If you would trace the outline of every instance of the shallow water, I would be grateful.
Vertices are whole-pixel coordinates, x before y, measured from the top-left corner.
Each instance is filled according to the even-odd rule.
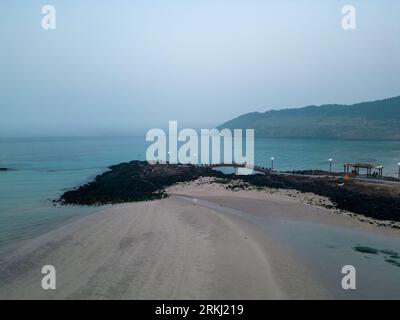
[[[286,219],[269,218],[257,216],[238,210],[217,204],[213,202],[197,199],[196,204],[227,214],[232,214],[253,223],[282,243],[286,244],[293,256],[306,265],[311,274],[316,276],[327,290],[334,298],[347,299],[400,299],[400,268],[385,261],[386,254],[368,254],[355,251],[354,247],[360,245],[379,249],[391,250],[400,254],[400,238],[388,237],[329,225]],[[342,290],[341,281],[344,276],[341,271],[344,265],[353,265],[356,270],[356,290]],[[182,196],[177,197],[192,202],[193,198]]]
[[[67,207],[54,207],[51,201],[55,199],[64,191],[85,183],[114,164],[139,158],[143,160],[147,146],[144,137],[134,137],[132,138],[86,138],[0,139],[0,166],[14,169],[16,171],[0,172],[0,246],[11,241],[29,238],[51,229],[68,219],[93,212],[97,208]],[[400,141],[347,141],[325,140],[283,139],[255,139],[255,161],[257,165],[270,166],[270,157],[274,156],[274,167],[278,170],[309,169],[329,169],[328,158],[334,158],[333,170],[341,170],[343,162],[376,162],[385,164],[385,174],[397,175],[397,164],[400,160]]]
[[[67,206],[63,207],[53,205],[52,200],[56,199],[66,190],[71,189],[89,181],[98,174],[106,170],[110,165],[138,158],[138,153],[145,148],[141,138],[123,139],[93,139],[0,139],[0,166],[15,169],[15,171],[0,172],[0,246],[12,241],[26,239],[49,230],[69,219],[90,213],[99,209],[97,208]]]

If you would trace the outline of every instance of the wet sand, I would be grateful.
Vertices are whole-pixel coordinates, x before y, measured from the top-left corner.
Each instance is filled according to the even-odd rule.
[[[275,282],[266,257],[255,242],[245,237],[236,224],[219,216],[210,210],[200,208],[176,199],[171,198],[165,200],[116,206],[72,223],[26,243],[7,256],[2,255],[1,272],[0,298],[37,299],[207,299],[230,298],[234,299],[249,298],[284,298],[283,293]],[[57,290],[45,291],[41,288],[41,268],[45,265],[54,265],[57,273]]]
[[[169,188],[170,197],[162,200],[111,206],[38,237],[15,246],[0,249],[0,299],[286,299],[327,299],[336,297],[315,272],[284,243],[251,221],[228,212],[223,208],[230,208],[257,216],[279,219],[306,221],[382,235],[396,239],[400,237],[399,231],[368,224],[317,206],[312,206],[297,199],[284,194],[253,191],[230,192],[220,185],[197,181]],[[44,291],[41,286],[41,270],[44,265],[53,265],[57,272],[57,290]]]

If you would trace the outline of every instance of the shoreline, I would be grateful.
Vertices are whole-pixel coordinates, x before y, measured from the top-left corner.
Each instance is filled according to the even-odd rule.
[[[277,237],[272,230],[260,228],[259,221],[266,221],[270,224],[305,223],[323,224],[331,229],[337,228],[400,240],[399,230],[379,227],[355,220],[325,208],[312,206],[288,195],[250,190],[230,191],[223,185],[202,179],[173,186],[165,191],[171,196],[164,199],[111,206],[60,227],[25,243],[9,256],[1,260],[0,271],[6,275],[4,284],[0,286],[0,298],[5,299],[13,298],[46,299],[266,299],[329,299],[342,296],[338,290],[329,290],[329,284],[319,272],[311,268],[307,256],[299,253],[298,248],[285,240],[287,228]],[[53,264],[58,271],[57,290],[51,293],[40,288],[40,269],[45,264]],[[249,217],[239,216],[242,211]],[[189,201],[179,197],[190,197]]]
[[[239,180],[227,185],[223,184],[224,189],[229,191],[232,190],[235,192],[243,190],[244,191],[252,191],[258,193],[262,196],[263,192],[267,194],[294,200],[302,204],[326,210],[331,214],[341,215],[346,217],[350,220],[358,221],[364,224],[368,224],[389,229],[400,229],[400,222],[388,220],[379,220],[360,214],[338,208],[336,204],[327,197],[310,192],[304,192],[294,189],[280,189],[265,187],[258,188],[251,185],[243,185],[243,181]],[[204,182],[200,178],[196,183],[197,187],[203,183],[218,183],[216,179],[204,179]]]
[[[251,185],[242,185],[243,181],[237,180],[230,184],[220,183],[217,178],[209,177],[202,177],[194,181],[179,183],[173,186],[166,188],[166,193],[169,195],[188,196],[211,200],[216,197],[215,194],[222,195],[228,199],[222,202],[226,204],[230,201],[237,202],[234,198],[243,198],[256,201],[277,202],[283,202],[294,206],[299,205],[308,210],[301,210],[302,213],[297,215],[279,212],[279,214],[267,213],[264,214],[276,218],[288,218],[297,220],[308,221],[346,228],[355,229],[359,231],[372,232],[375,234],[383,234],[387,236],[391,235],[395,237],[400,236],[400,230],[391,226],[392,221],[382,221],[340,209],[328,198],[309,192],[303,192],[292,189],[280,189],[264,187],[258,188]],[[239,205],[243,211],[257,213],[251,206],[247,209],[246,205]],[[400,226],[399,221],[394,224]],[[259,207],[259,211],[263,211]]]
[[[370,222],[374,223],[378,220],[385,221],[378,224],[383,225],[387,224],[394,228],[400,229],[400,183],[383,181],[371,183],[369,180],[353,178],[345,179],[341,176],[332,176],[320,171],[318,175],[309,175],[272,172],[265,168],[255,168],[262,171],[266,174],[244,175],[225,174],[216,170],[211,166],[181,165],[167,164],[150,164],[144,161],[132,161],[112,166],[105,172],[99,175],[92,181],[73,190],[67,191],[57,200],[52,201],[63,205],[86,205],[90,206],[102,204],[112,204],[160,199],[167,196],[166,189],[178,183],[193,181],[200,178],[212,178],[217,179],[224,184],[230,184],[231,190],[247,189],[250,187],[262,190],[278,189],[295,190],[304,194],[315,194],[321,197],[327,198],[331,201],[330,207],[337,207],[342,212],[349,212],[353,214],[371,218]]]
[[[234,286],[230,292],[229,299],[242,299],[241,293],[245,290],[248,299],[279,299],[284,297],[271,275],[268,263],[262,253],[258,252],[254,244],[244,243],[241,235],[232,223],[222,220],[207,210],[195,210],[204,216],[200,218],[181,214],[187,209],[192,207],[174,199],[166,199],[137,204],[118,205],[94,213],[26,242],[9,256],[1,261],[0,272],[7,275],[6,280],[0,287],[0,299],[89,299],[93,298],[108,299],[216,299],[225,294],[226,287]],[[57,274],[68,273],[67,281],[60,280],[55,292],[42,290],[40,286],[40,269],[42,264],[53,264],[57,270]],[[231,263],[241,263],[243,257],[254,268],[254,272],[242,282],[233,281],[235,274],[244,272],[243,266],[232,267]],[[131,288],[120,289],[126,285],[125,280],[137,272],[141,275],[135,278]],[[228,239],[222,243],[210,241],[210,237],[217,240],[223,233]],[[240,250],[240,254],[230,255],[225,252],[236,252]],[[256,287],[260,280],[266,287]],[[67,264],[65,268],[60,265],[65,259]],[[122,234],[126,228],[129,236]],[[131,235],[130,228],[136,229]],[[108,230],[98,226],[106,226]]]

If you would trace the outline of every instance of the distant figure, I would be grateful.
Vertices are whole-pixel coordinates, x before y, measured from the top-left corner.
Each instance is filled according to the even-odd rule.
[[[196,205],[198,201],[198,199],[194,198],[193,200],[193,204]]]

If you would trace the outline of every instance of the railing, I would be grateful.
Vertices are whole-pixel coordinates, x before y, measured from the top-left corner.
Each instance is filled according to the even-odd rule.
[[[223,167],[245,168],[266,174],[271,172],[271,170],[272,169],[259,166],[243,163],[236,163],[234,162],[230,164],[228,163],[210,164],[206,165],[208,164],[203,165],[203,166],[212,168]]]

